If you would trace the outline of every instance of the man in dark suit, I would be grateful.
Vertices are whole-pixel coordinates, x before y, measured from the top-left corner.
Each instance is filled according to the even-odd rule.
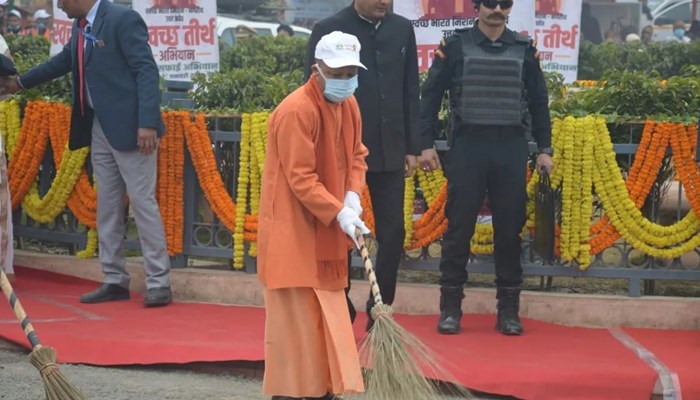
[[[417,165],[416,155],[422,155],[425,163],[439,164],[437,155],[433,149],[422,150],[418,124],[419,104],[418,62],[415,36],[411,22],[405,18],[390,12],[392,0],[355,0],[350,6],[319,22],[315,25],[307,47],[306,68],[306,77],[310,76],[310,67],[315,63],[314,50],[321,37],[334,31],[340,31],[356,36],[361,44],[361,61],[368,69],[359,71],[359,86],[355,93],[361,112],[363,129],[362,136],[363,144],[370,150],[367,158],[368,170],[366,177],[375,216],[376,236],[379,246],[375,268],[383,300],[386,304],[392,304],[395,294],[397,275],[405,234],[403,209],[405,177],[412,176]],[[349,192],[345,200],[345,205],[362,212],[357,194]],[[367,305],[368,311],[373,307],[373,299],[370,293]],[[355,315],[354,308],[348,298],[351,320]],[[373,324],[370,318],[367,329]]]
[[[159,73],[148,42],[148,31],[145,23],[138,13],[105,0],[58,0],[58,6],[71,18],[75,19],[70,40],[59,54],[5,85],[11,94],[22,88],[30,88],[72,72],[73,84],[73,104],[69,145],[72,150],[91,145],[91,160],[97,184],[98,198],[97,220],[101,263],[105,276],[104,283],[100,288],[81,297],[82,303],[95,303],[128,299],[130,278],[126,270],[123,248],[125,233],[125,198],[127,191],[134,214],[142,247],[148,292],[143,302],[147,307],[168,305],[171,301],[169,277],[170,263],[166,247],[163,225],[155,195],[158,137],[165,133],[159,105]]]

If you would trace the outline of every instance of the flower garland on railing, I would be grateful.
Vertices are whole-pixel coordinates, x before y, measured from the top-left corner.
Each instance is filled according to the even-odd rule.
[[[414,177],[410,176],[405,178],[404,191],[404,204],[403,208],[404,220],[404,228],[405,232],[404,239],[404,247],[410,246],[413,236],[413,216],[415,208],[415,197],[416,189]]]
[[[21,126],[19,102],[14,99],[11,99],[0,102],[0,131],[7,155],[13,154],[21,130]]]
[[[252,120],[251,158],[253,167],[251,171],[250,194],[250,214],[246,215],[245,230],[244,236],[246,241],[250,242],[249,253],[252,257],[257,257],[257,225],[260,202],[260,196],[262,175],[264,168],[267,140],[267,130],[269,113],[265,112],[253,113]]]
[[[700,172],[695,162],[696,126],[671,123],[646,123],[638,150],[626,180],[622,178],[605,121],[601,118],[569,118],[553,120],[553,142],[556,168],[551,177],[552,186],[562,191],[562,224],[555,227],[555,248],[562,261],[576,264],[585,269],[593,256],[622,238],[636,249],[650,256],[662,258],[676,257],[700,245]],[[188,147],[201,187],[214,212],[233,235],[237,269],[242,267],[243,243],[249,242],[249,255],[256,256],[257,226],[261,176],[264,166],[268,113],[247,114],[243,116],[240,169],[236,204],[226,190],[218,170],[204,116],[198,113],[192,121],[188,112],[166,112],[164,116],[168,133],[160,143],[158,196],[171,255],[182,251],[182,183],[184,176],[184,145]],[[67,106],[39,101],[28,102],[21,129],[19,125],[19,105],[13,101],[0,102],[0,124],[9,160],[9,178],[14,207],[22,203],[26,212],[36,221],[49,222],[68,205],[80,223],[95,228],[96,193],[83,166],[87,150],[66,151],[71,111]],[[405,249],[424,248],[439,239],[447,227],[445,212],[447,185],[442,170],[427,173],[420,171],[406,182],[404,213],[406,224]],[[651,190],[668,146],[672,149],[674,164],[693,211],[672,226],[663,226],[647,220],[640,211]],[[36,176],[48,143],[52,146],[57,174],[47,194],[40,200],[36,187]],[[475,254],[491,253],[493,249],[493,229],[491,225],[478,223],[470,246]],[[534,196],[539,175],[535,172],[529,175],[526,233],[534,228]],[[371,200],[367,189],[362,192],[363,217],[371,231],[375,229]],[[414,221],[413,197],[418,184],[428,205],[427,211]],[[593,189],[603,205],[605,215],[591,224]],[[89,229],[87,247],[80,255],[94,254],[97,244],[96,230]]]
[[[695,217],[687,217],[671,226],[663,226],[649,221],[630,197],[616,161],[612,143],[604,120],[600,118],[595,121],[596,125],[596,140],[599,145],[594,149],[597,167],[594,171],[594,179],[596,191],[611,222],[622,237],[634,248],[652,257],[668,259],[678,257],[700,245],[699,224]],[[681,172],[681,177],[686,179],[688,195],[692,205],[696,202],[693,183],[688,181],[688,176],[694,173],[689,171],[691,163],[695,176],[699,173],[692,157],[692,151],[685,126],[677,124],[671,124],[676,127],[675,132],[669,132],[674,162]],[[693,208],[694,214],[699,212]]]
[[[239,162],[239,168],[237,184],[236,209],[235,223],[233,233],[233,267],[237,269],[242,269],[244,265],[245,244],[244,235],[245,216],[247,211],[248,199],[250,191],[249,185],[250,181],[251,171],[255,166],[251,156],[255,152],[251,150],[252,145],[253,117],[251,114],[244,114],[242,117]]]
[[[48,121],[43,114],[44,102],[40,101],[27,103],[21,131],[15,148],[10,157],[8,168],[9,186],[11,195],[12,210],[16,209],[21,205],[22,201],[29,191],[37,175],[47,147],[49,136]]]
[[[98,243],[97,229],[90,229],[87,233],[87,240],[85,249],[81,250],[76,253],[77,257],[83,259],[87,259],[95,257],[97,255]]]
[[[81,170],[89,153],[89,148],[86,147],[72,151],[67,148],[69,132],[65,128],[60,117],[61,113],[69,110],[65,105],[58,103],[40,103],[39,105],[43,110],[44,120],[48,125],[49,136],[53,154],[54,163],[57,170],[56,174],[47,193],[40,198],[37,181],[33,181],[27,194],[22,201],[22,208],[34,220],[43,223],[51,223],[66,207],[67,201],[73,190]]]
[[[233,232],[233,267],[241,270],[244,266],[245,242],[249,242],[248,254],[253,257],[257,256],[257,219],[260,203],[260,195],[262,174],[264,169],[265,151],[267,136],[267,121],[270,113],[242,114],[240,151],[239,162],[239,172],[237,184],[236,211],[235,228]]]
[[[187,120],[185,123],[185,135],[187,147],[189,151],[200,186],[213,211],[230,232],[234,231],[236,211],[236,206],[232,199],[231,195],[227,192],[220,174],[218,170],[205,120],[205,115],[200,113],[195,116],[194,121]]]
[[[185,144],[185,124],[190,118],[190,113],[186,111],[171,111],[162,113],[167,133],[160,140],[158,154],[157,198],[165,233],[169,256],[183,253],[184,202],[184,192],[183,188],[185,156],[184,152]]]

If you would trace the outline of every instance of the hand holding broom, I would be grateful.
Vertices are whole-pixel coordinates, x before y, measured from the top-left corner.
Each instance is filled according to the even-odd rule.
[[[446,370],[438,365],[436,356],[417,338],[398,324],[393,318],[393,310],[391,306],[383,303],[376,276],[361,232],[358,228],[355,232],[358,246],[370,284],[375,303],[370,312],[375,324],[362,341],[359,352],[361,362],[365,367],[366,399],[371,400],[426,400],[439,398],[438,386],[425,376],[426,372],[435,377],[441,377],[453,382],[456,382]],[[470,398],[469,391],[457,387],[457,393]]]
[[[54,349],[50,347],[46,347],[42,345],[29,319],[20,302],[17,298],[11,285],[1,267],[0,270],[0,288],[7,298],[17,318],[20,322],[23,329],[32,348],[30,355],[30,361],[40,372],[44,384],[47,400],[81,400],[86,399],[85,395],[76,387],[72,385],[61,371],[56,363],[56,355]]]

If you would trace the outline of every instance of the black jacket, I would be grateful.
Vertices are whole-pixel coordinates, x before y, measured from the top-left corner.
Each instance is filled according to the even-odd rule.
[[[411,22],[405,18],[392,13],[387,13],[377,28],[370,22],[360,17],[352,5],[319,22],[315,25],[308,45],[305,72],[305,80],[310,76],[310,68],[315,62],[314,54],[316,46],[321,37],[334,31],[340,31],[356,36],[361,44],[361,61],[368,70],[359,69],[359,87],[354,94],[361,109],[363,128],[363,142],[369,150],[369,155],[366,160],[370,172],[403,170],[405,154],[419,155],[422,149],[421,144],[418,118],[419,112],[419,93],[417,53],[415,36]]]

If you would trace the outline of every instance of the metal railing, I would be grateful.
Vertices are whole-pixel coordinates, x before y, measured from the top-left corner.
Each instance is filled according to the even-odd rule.
[[[523,242],[523,267],[525,275],[553,277],[623,278],[629,281],[629,296],[640,296],[642,292],[642,282],[646,280],[700,280],[700,253],[697,249],[691,254],[672,260],[659,260],[644,255],[622,240],[596,256],[589,268],[582,272],[575,266],[558,264],[546,265],[531,250],[531,240],[527,237]],[[190,257],[201,257],[228,260],[232,259],[232,234],[211,211],[198,183],[191,159],[186,153],[183,189],[184,193],[184,231],[183,253],[172,258],[172,265],[177,268],[188,267]],[[226,186],[235,200],[240,136],[240,121],[235,118],[209,118],[209,133],[216,158]],[[32,220],[20,210],[14,214],[14,231],[21,245],[22,237],[69,244],[76,248],[85,245],[85,230],[68,211],[64,212],[51,224],[40,224]],[[412,252],[403,256],[403,268],[433,271],[438,270],[439,258],[436,251],[431,252],[425,247],[417,255]],[[629,143],[614,145],[619,161],[630,165],[638,145],[632,143],[639,134],[641,126],[629,125]],[[55,174],[55,169],[49,145],[40,173],[40,194],[45,195]],[[494,267],[491,256],[474,256],[467,267],[470,272],[494,274]],[[134,222],[128,216],[126,240],[127,249],[136,250],[140,248]],[[659,196],[650,196],[645,212],[647,217],[655,221],[660,214]],[[679,187],[673,218],[669,218],[666,222],[671,223],[680,219],[683,213],[682,190],[680,183],[673,183]],[[255,273],[255,260],[247,257],[245,271]],[[445,141],[438,141],[438,151],[446,151]],[[353,257],[353,266],[362,268],[359,257]],[[530,150],[536,150],[533,142]]]

